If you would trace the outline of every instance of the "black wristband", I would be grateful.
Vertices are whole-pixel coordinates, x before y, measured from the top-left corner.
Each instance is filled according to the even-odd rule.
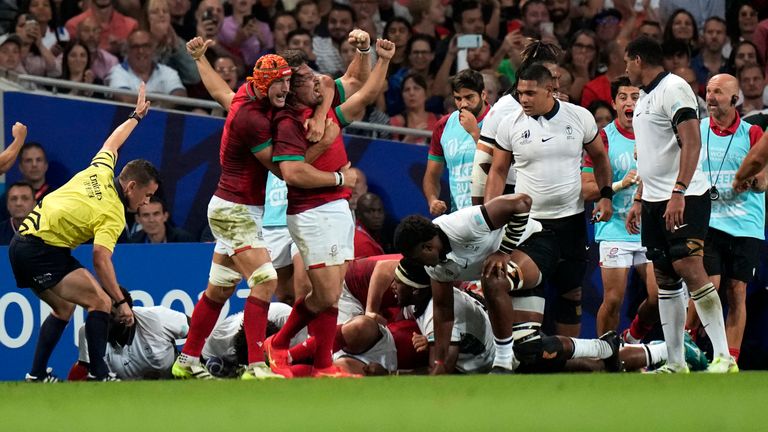
[[[686,191],[686,190],[679,189],[675,189],[671,192],[674,194],[678,194],[685,195]]]
[[[134,111],[128,116],[128,119],[135,119],[139,124],[142,119],[137,113],[138,112]]]
[[[600,197],[612,200],[614,193],[614,192],[611,186],[605,186],[600,189]]]
[[[684,188],[685,189],[687,189],[688,185],[685,184],[685,183],[678,181],[674,184],[677,185],[678,185]]]
[[[113,302],[113,307],[118,307],[123,304],[128,302],[128,298],[126,297],[125,297],[123,299],[114,303]]]

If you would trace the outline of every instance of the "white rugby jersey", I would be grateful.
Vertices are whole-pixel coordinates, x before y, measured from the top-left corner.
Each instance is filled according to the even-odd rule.
[[[244,312],[240,312],[229,316],[217,324],[211,334],[207,339],[202,351],[202,357],[206,358],[217,357],[228,363],[237,363],[237,359],[234,344],[234,340],[243,323]],[[285,303],[274,302],[270,304],[268,315],[268,321],[276,325],[277,328],[282,328],[290,314],[292,308]],[[290,345],[291,346],[304,341],[309,337],[306,326],[291,340]]]
[[[454,322],[451,337],[451,344],[458,344],[460,350],[456,365],[457,370],[466,373],[477,373],[484,372],[490,369],[494,361],[495,351],[494,339],[489,319],[486,311],[479,302],[460,290],[453,288]],[[422,334],[426,336],[429,342],[434,342],[435,338],[434,332],[433,303],[431,299],[423,315],[415,320]],[[412,315],[413,307],[409,307]]]
[[[681,150],[672,121],[678,110],[685,108],[698,109],[697,97],[686,81],[674,74],[663,72],[650,85],[641,89],[633,117],[633,125],[637,149],[637,167],[638,175],[643,181],[642,200],[656,202],[670,200],[679,172]],[[706,192],[710,186],[701,168],[701,154],[698,164],[685,195],[700,195]]]
[[[479,141],[492,148],[496,148],[496,140],[499,127],[506,118],[511,115],[516,115],[522,112],[522,106],[511,94],[507,94],[498,99],[496,103],[491,108],[484,118],[481,129]],[[516,177],[513,161],[513,166],[511,166],[507,176],[506,185],[515,185]]]
[[[108,343],[105,358],[108,368],[121,379],[164,378],[171,378],[171,368],[176,358],[176,340],[186,338],[188,331],[188,320],[185,314],[160,306],[152,307],[133,307],[136,328],[134,338],[130,345],[123,347],[116,347]],[[79,329],[79,361],[89,362],[87,343],[84,325]]]
[[[581,166],[584,146],[594,140],[598,135],[598,129],[592,114],[585,108],[569,103],[556,100],[553,109],[546,114],[539,116],[527,116],[521,111],[519,115],[507,117],[501,125],[496,138],[498,147],[513,153],[517,180],[515,192],[528,194],[532,199],[531,217],[539,219],[557,219],[584,212],[584,204],[581,194]]]
[[[446,260],[433,267],[425,267],[427,274],[433,279],[441,282],[470,281],[480,279],[483,263],[490,254],[497,251],[501,243],[504,230],[503,226],[493,231],[489,227],[481,211],[481,206],[473,206],[436,218],[433,222],[441,228],[448,238],[451,250],[446,256]],[[541,231],[542,227],[539,222],[529,218],[528,223],[520,241],[522,243],[535,232]]]

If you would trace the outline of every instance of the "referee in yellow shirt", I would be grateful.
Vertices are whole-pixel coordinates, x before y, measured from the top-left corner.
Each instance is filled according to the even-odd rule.
[[[103,381],[115,381],[104,360],[111,309],[115,308],[117,320],[129,326],[134,324],[133,314],[118,285],[111,258],[117,239],[126,226],[124,211],[136,212],[139,206],[146,204],[157,189],[159,176],[157,170],[146,160],[129,161],[116,179],[114,170],[117,160],[117,152],[148,111],[150,103],[145,100],[145,85],[141,84],[135,110],[126,121],[115,129],[86,169],[78,173],[67,183],[41,200],[24,220],[9,247],[10,262],[19,288],[31,288],[37,296],[52,308],[52,314],[42,323],[31,370],[26,376],[26,381],[47,382],[59,381],[47,366],[49,358],[78,304],[89,311],[85,324],[90,362],[88,379]],[[95,272],[102,284],[72,256],[71,250],[93,238],[93,261]]]

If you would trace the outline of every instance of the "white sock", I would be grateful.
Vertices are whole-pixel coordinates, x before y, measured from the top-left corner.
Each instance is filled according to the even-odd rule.
[[[666,343],[655,343],[653,344],[644,345],[649,358],[648,365],[650,367],[659,367],[667,361],[668,356]]]
[[[593,358],[606,359],[610,357],[613,352],[609,343],[599,339],[583,339],[571,338],[574,346],[574,351],[571,358]]]
[[[200,362],[199,358],[187,355],[188,354],[181,353],[178,358],[179,363],[183,365],[188,366],[198,365],[201,363]]]
[[[684,355],[683,338],[684,329],[686,314],[686,306],[682,289],[673,289],[671,290],[659,288],[659,311],[660,319],[668,353],[668,363],[677,366],[681,366],[685,365]]]
[[[719,357],[726,358],[730,358],[725,330],[724,317],[721,302],[717,291],[712,283],[708,283],[699,289],[691,292],[691,298],[693,299],[695,307],[704,328],[712,343],[715,358]]]
[[[498,339],[494,337],[495,353],[493,366],[497,366],[512,370],[514,369],[514,364],[513,337],[512,336],[502,339]]]

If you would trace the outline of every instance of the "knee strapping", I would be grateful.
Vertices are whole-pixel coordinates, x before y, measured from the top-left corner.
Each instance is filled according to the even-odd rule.
[[[543,370],[549,372],[558,372],[564,370],[567,360],[565,355],[563,355],[564,348],[561,340],[555,336],[547,336],[542,338],[542,354],[538,361],[538,366]]]
[[[541,324],[536,322],[526,322],[522,323],[518,323],[513,326],[513,338],[514,342],[513,349],[516,358],[520,361],[522,365],[533,365],[541,355],[543,347],[541,334],[540,332]]]
[[[517,290],[522,289],[524,284],[523,275],[521,269],[519,265],[513,261],[509,261],[507,264],[507,278],[510,284],[510,290]]]
[[[273,280],[277,280],[277,272],[271,262],[266,262],[268,263],[263,264],[252,273],[249,277],[247,281],[249,288],[252,288],[257,285]]]
[[[228,287],[232,287],[237,285],[242,278],[240,273],[230,268],[216,263],[212,263],[209,274],[209,281],[213,286]]]
[[[703,256],[704,250],[704,245],[702,241],[698,239],[676,239],[671,242],[669,249],[669,258],[673,261],[693,256]]]
[[[582,311],[581,304],[581,300],[572,300],[561,296],[557,299],[557,303],[555,317],[557,322],[563,324],[580,324]]]

